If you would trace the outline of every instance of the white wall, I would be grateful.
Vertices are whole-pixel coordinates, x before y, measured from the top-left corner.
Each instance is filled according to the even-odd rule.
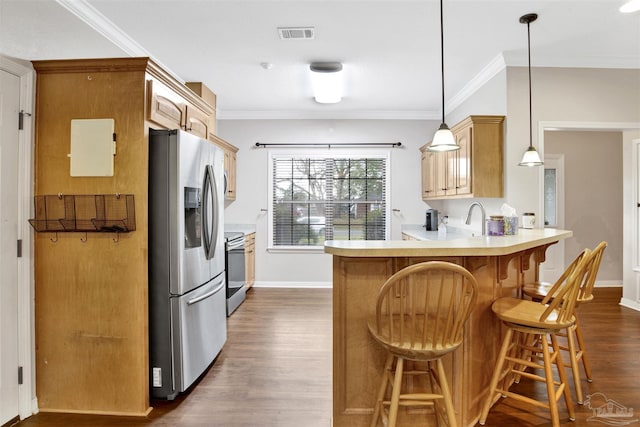
[[[391,239],[401,239],[401,224],[424,224],[424,213],[428,206],[421,200],[420,147],[430,140],[439,124],[434,121],[388,120],[219,120],[218,125],[218,134],[239,148],[237,160],[237,200],[226,204],[225,222],[229,224],[256,224],[256,285],[288,285],[309,286],[328,285],[332,279],[332,267],[331,256],[323,253],[275,253],[267,251],[268,215],[261,209],[268,209],[268,151],[287,152],[282,148],[256,148],[254,143],[331,143],[402,142],[404,148],[389,148],[391,155],[390,176],[390,190],[391,208],[400,211],[390,213]],[[313,152],[326,152],[325,148],[312,148]]]
[[[564,154],[565,228],[573,232],[573,238],[565,242],[564,266],[569,265],[578,253],[586,247],[593,248],[603,240],[607,241],[607,245],[597,278],[599,284],[621,285],[623,275],[623,197],[622,132],[600,131],[545,131],[545,154]]]

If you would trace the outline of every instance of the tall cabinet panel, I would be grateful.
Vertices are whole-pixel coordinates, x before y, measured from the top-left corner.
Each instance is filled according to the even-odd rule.
[[[33,63],[37,74],[35,160],[35,195],[134,194],[136,230],[118,235],[83,233],[35,233],[35,298],[36,386],[39,409],[44,411],[113,414],[141,416],[150,412],[148,364],[148,205],[149,128],[176,128],[186,124],[186,105],[190,105],[206,116],[213,110],[193,93],[147,58],[121,58],[83,60],[37,61]],[[113,177],[71,177],[69,157],[71,120],[76,119],[105,119],[114,119],[116,146]]]

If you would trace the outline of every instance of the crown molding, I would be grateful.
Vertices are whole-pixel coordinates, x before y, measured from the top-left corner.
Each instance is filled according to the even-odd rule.
[[[507,65],[503,54],[499,54],[492,60],[475,76],[457,93],[447,102],[447,112],[452,112],[461,105],[476,92],[500,72],[505,69]]]
[[[533,60],[532,68],[583,68],[606,69],[640,69],[640,59],[632,57],[611,56],[606,58],[598,57],[561,55],[563,56],[545,55],[546,56],[536,55]],[[528,62],[526,53],[521,53],[509,52],[504,54],[505,64],[510,67],[524,67],[528,66]]]
[[[145,49],[107,18],[85,0],[56,0],[56,2],[69,11],[96,31],[102,35],[128,55],[134,57],[138,56],[147,57],[152,56]]]
[[[131,57],[148,57],[152,60],[178,81],[184,84],[183,80],[151,54],[143,47],[85,0],[54,0],[59,4],[73,14],[124,52]]]
[[[361,111],[355,110],[343,111],[326,111],[280,110],[274,111],[258,110],[254,111],[246,110],[222,110],[218,109],[216,113],[217,120],[301,120],[308,119],[312,120],[317,119],[323,120],[328,119],[377,120],[440,120],[440,113],[436,111]]]

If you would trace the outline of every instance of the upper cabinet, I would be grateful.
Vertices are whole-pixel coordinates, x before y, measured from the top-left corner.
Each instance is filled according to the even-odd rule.
[[[225,200],[236,200],[236,159],[238,148],[219,137],[209,133],[209,140],[224,150],[224,166],[225,188]]]
[[[184,96],[157,79],[149,79],[147,82],[147,120],[169,129],[181,129],[203,138],[207,138],[210,132],[210,123],[215,123],[215,109],[200,99],[189,92],[191,100]],[[188,89],[183,88],[184,92]]]
[[[421,146],[422,190],[422,200],[453,198],[488,197],[503,197],[503,168],[504,116],[470,116],[451,128],[460,149],[452,152],[430,152],[425,149],[430,145]]]

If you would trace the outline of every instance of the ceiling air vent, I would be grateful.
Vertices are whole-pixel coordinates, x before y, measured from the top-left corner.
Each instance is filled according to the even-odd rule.
[[[314,27],[278,27],[278,32],[281,40],[296,39],[300,40],[305,39],[314,39],[315,31]]]

